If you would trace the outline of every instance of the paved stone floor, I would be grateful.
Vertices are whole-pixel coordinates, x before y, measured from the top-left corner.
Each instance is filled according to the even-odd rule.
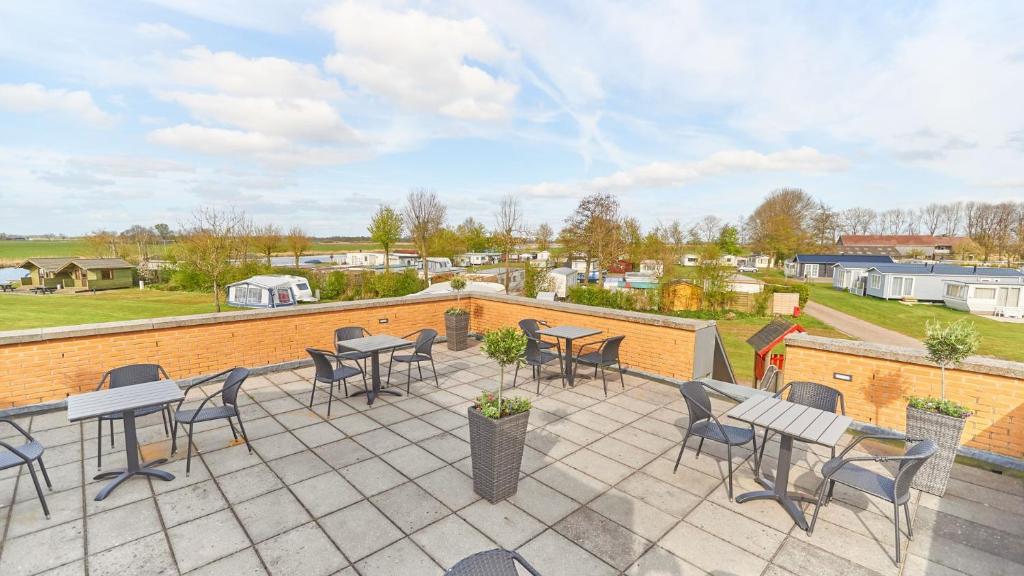
[[[384,397],[369,410],[362,396],[335,402],[328,420],[325,391],[318,391],[313,410],[308,410],[310,368],[249,378],[243,390],[243,412],[255,453],[233,442],[228,427],[201,425],[191,476],[185,477],[183,458],[163,466],[178,477],[170,482],[133,479],[102,503],[92,500],[103,484],[89,480],[95,473],[96,426],[69,424],[63,411],[22,419],[47,447],[45,459],[55,486],[48,496],[53,517],[44,519],[27,473],[0,472],[0,575],[177,575],[436,575],[470,553],[499,546],[518,550],[546,576],[625,574],[810,575],[1024,574],[1024,488],[1019,480],[957,465],[945,498],[914,493],[915,536],[903,566],[894,565],[891,511],[884,503],[839,487],[811,537],[799,530],[779,507],[771,502],[732,503],[725,494],[723,452],[708,443],[699,458],[688,448],[678,473],[672,472],[687,412],[677,389],[627,375],[625,392],[614,382],[606,399],[598,381],[587,380],[567,392],[553,379],[534,402],[518,495],[494,506],[478,498],[472,490],[466,411],[470,399],[496,382],[497,368],[475,350],[455,354],[438,350],[441,390],[431,381],[412,384],[412,397]],[[824,450],[797,450],[796,484],[813,490]],[[159,417],[148,417],[140,433],[150,455],[168,452]],[[737,493],[755,488],[748,451],[734,454]],[[106,468],[124,461],[122,437],[104,447]],[[535,397],[521,387],[515,394]],[[715,402],[719,413],[729,405]]]

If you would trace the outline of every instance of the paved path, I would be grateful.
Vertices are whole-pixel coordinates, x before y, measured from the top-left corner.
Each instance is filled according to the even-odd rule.
[[[866,321],[815,302],[809,300],[804,309],[806,313],[832,326],[838,330],[850,336],[864,341],[923,349],[923,344],[916,339]]]

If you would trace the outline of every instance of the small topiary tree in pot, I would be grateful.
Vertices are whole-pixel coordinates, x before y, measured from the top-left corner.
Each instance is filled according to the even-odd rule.
[[[527,341],[525,335],[510,326],[489,332],[484,335],[482,348],[485,355],[499,363],[499,384],[496,393],[486,392],[476,399],[475,404],[468,409],[474,491],[489,502],[494,503],[514,495],[517,491],[531,403],[525,398],[502,398],[503,379],[506,367],[519,364],[523,361]]]
[[[467,310],[461,307],[461,293],[467,286],[466,280],[458,275],[449,280],[451,288],[455,291],[457,299],[456,306],[447,309],[445,313],[445,321],[446,341],[448,349],[455,351],[465,350],[468,346],[469,320],[470,316]]]
[[[914,487],[938,496],[944,495],[966,420],[972,413],[968,408],[945,398],[946,383],[945,374],[947,367],[958,365],[977,350],[980,339],[974,324],[961,319],[945,325],[937,321],[927,322],[924,343],[930,360],[940,367],[940,397],[920,397],[912,396],[908,398],[906,431],[908,437],[917,439],[930,438],[938,444],[938,451],[922,468],[914,479]]]

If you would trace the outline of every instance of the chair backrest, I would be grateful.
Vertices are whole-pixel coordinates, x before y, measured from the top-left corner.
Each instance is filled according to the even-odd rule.
[[[438,335],[438,331],[428,328],[420,331],[416,339],[413,353],[431,356],[432,346],[434,341]]]
[[[679,389],[683,396],[688,408],[690,425],[697,422],[709,419],[712,416],[710,399],[702,383],[695,381],[689,381],[680,384]]]
[[[233,406],[237,404],[237,395],[242,385],[250,374],[249,369],[242,367],[236,367],[228,374],[223,385],[222,399],[224,404]]]
[[[335,332],[335,341],[336,343],[343,340],[349,340],[363,337],[365,333],[363,327],[353,326],[349,326],[336,329]]]
[[[326,351],[312,348],[305,349],[313,359],[315,370],[315,379],[332,383],[334,375],[334,368],[330,360],[327,355]]]
[[[828,386],[813,382],[794,381],[790,383],[789,393],[786,399],[791,402],[829,412],[838,413],[840,406],[840,392]]]
[[[621,344],[625,337],[624,335],[619,335],[607,339],[601,347],[601,359],[603,364],[618,363],[619,351]]]
[[[777,392],[778,388],[779,370],[775,365],[769,365],[765,371],[757,386],[757,389],[767,391],[772,393]]]
[[[538,332],[540,328],[539,322],[535,319],[522,319],[518,324],[522,331],[529,337],[536,339],[540,338]]]
[[[501,549],[495,549],[476,553],[460,561],[447,572],[444,576],[518,576],[520,573],[516,566],[517,562],[528,574],[535,576],[541,575],[518,553]]]
[[[900,461],[899,467],[895,477],[894,496],[898,501],[909,496],[909,492],[914,476],[926,462],[937,450],[937,444],[929,438],[916,443],[905,451],[905,457],[909,457],[910,459]]]
[[[116,388],[156,381],[161,379],[161,375],[166,376],[166,373],[159,364],[133,364],[114,368],[108,372],[108,384],[109,388]]]
[[[527,362],[538,362],[541,356],[540,344],[539,340],[526,334],[527,341],[524,356]]]

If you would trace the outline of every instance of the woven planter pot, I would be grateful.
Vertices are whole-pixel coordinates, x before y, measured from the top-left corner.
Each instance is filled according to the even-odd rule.
[[[516,493],[518,484],[529,416],[529,411],[495,420],[482,415],[480,411],[471,406],[468,410],[473,478],[475,492],[492,504],[512,496]]]
[[[937,451],[917,473],[912,486],[917,489],[939,496],[944,494],[967,418],[952,417],[908,406],[906,432],[909,438],[931,439],[937,443]]]
[[[445,327],[448,350],[459,351],[468,348],[469,317],[469,313],[459,314],[449,314],[445,313]]]

